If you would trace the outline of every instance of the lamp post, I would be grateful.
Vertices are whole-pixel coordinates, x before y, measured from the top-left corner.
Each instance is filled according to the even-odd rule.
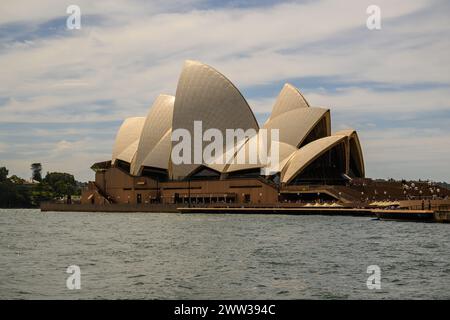
[[[159,179],[156,179],[156,202],[160,202],[159,189]]]

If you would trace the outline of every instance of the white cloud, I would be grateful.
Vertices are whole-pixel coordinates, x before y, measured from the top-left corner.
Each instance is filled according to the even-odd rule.
[[[79,140],[70,141],[62,140],[54,142],[26,143],[18,143],[10,144],[8,148],[8,158],[2,160],[1,166],[5,166],[10,170],[10,174],[16,174],[23,177],[30,175],[30,164],[36,162],[42,163],[44,172],[51,171],[68,172],[75,175],[78,180],[85,181],[92,179],[93,174],[89,168],[95,161],[103,161],[111,157],[112,140],[108,140],[100,141],[87,137]],[[14,157],[9,157],[12,153]]]
[[[425,179],[430,178],[437,181],[445,180],[450,182],[450,173],[446,170],[442,170],[447,166],[450,155],[450,140],[448,137],[448,132],[440,129],[400,128],[389,128],[381,130],[363,130],[360,134],[361,141],[363,146],[365,159],[368,170],[367,174],[372,177],[384,177]]]
[[[6,85],[0,89],[0,96],[9,96],[13,100],[6,107],[6,115],[3,121],[26,120],[23,113],[51,109],[59,109],[76,104],[85,104],[100,99],[113,99],[117,106],[111,108],[108,120],[145,112],[147,107],[160,92],[174,93],[178,76],[183,60],[189,58],[199,59],[216,66],[227,75],[240,87],[266,83],[299,76],[340,76],[345,80],[410,82],[414,78],[409,74],[418,68],[417,61],[430,60],[436,52],[443,57],[447,57],[448,42],[436,43],[437,48],[421,47],[410,51],[407,58],[402,51],[392,54],[391,49],[382,46],[379,39],[374,39],[377,50],[368,47],[366,43],[354,43],[350,46],[329,46],[319,50],[307,49],[314,43],[331,40],[338,35],[349,33],[356,28],[370,34],[365,28],[365,1],[355,0],[343,7],[338,1],[325,1],[301,4],[283,4],[267,8],[198,10],[181,13],[163,13],[149,16],[144,19],[136,19],[138,8],[121,2],[113,6],[91,7],[87,4],[81,3],[85,13],[101,13],[116,22],[102,26],[87,26],[80,31],[67,31],[68,37],[36,39],[26,48],[16,48],[0,55],[3,68],[0,79]],[[425,1],[380,1],[386,19],[411,13],[424,6]],[[427,66],[421,70],[421,81],[439,81],[448,80],[448,73],[443,73],[440,66]],[[90,113],[82,115],[65,117],[58,115],[54,121],[98,119],[102,118]],[[279,53],[283,50],[306,47],[291,53]],[[394,30],[381,31],[389,38],[395,34]],[[159,12],[153,7],[142,12]],[[52,7],[52,3],[47,1],[48,7]],[[384,59],[389,52],[390,59]],[[123,11],[117,16],[116,11]]]
[[[349,113],[354,112],[360,115],[363,113],[394,114],[396,115],[401,114],[408,116],[415,115],[417,112],[450,110],[450,92],[448,89],[410,90],[386,91],[377,91],[368,89],[356,88],[344,88],[335,93],[325,91],[321,92],[309,92],[305,95],[312,105],[327,106],[336,111]]]
[[[7,147],[8,147],[6,143],[4,143],[0,142],[0,153],[6,152],[7,151]]]

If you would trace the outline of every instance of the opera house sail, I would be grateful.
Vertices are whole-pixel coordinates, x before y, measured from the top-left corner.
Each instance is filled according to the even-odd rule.
[[[98,163],[92,167],[96,172],[96,182],[91,189],[91,200],[96,195],[109,202],[130,202],[161,201],[166,190],[180,189],[171,195],[172,199],[186,194],[180,184],[188,180],[199,183],[198,194],[216,194],[229,195],[235,202],[248,200],[247,193],[273,200],[275,196],[266,196],[266,192],[280,195],[280,190],[288,186],[318,184],[344,184],[351,179],[364,177],[365,173],[362,149],[356,131],[352,129],[332,133],[330,109],[325,107],[312,106],[298,89],[290,84],[285,84],[274,103],[271,114],[265,123],[260,127],[247,101],[233,83],[214,68],[196,61],[186,61],[181,72],[174,96],[163,94],[158,96],[145,116],[125,119],[117,133],[110,162]],[[225,140],[212,139],[195,142],[202,151],[214,140],[215,146],[222,151],[214,153],[214,157],[225,161],[206,161],[191,149],[184,156],[194,161],[186,163],[174,158],[178,151],[179,141],[175,136],[178,131],[195,137],[198,122],[203,133],[210,131],[226,137],[230,129],[253,133],[254,134],[233,137],[234,144],[231,149]],[[248,161],[255,153],[259,154],[264,134],[276,130],[277,140],[269,140],[266,150],[269,158],[276,149],[277,164],[260,161]],[[254,182],[240,183],[247,186],[262,184],[261,192],[240,190],[237,184],[245,180]]]

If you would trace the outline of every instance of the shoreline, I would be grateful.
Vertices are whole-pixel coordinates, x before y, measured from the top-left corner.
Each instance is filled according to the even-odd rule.
[[[416,210],[360,208],[344,207],[335,208],[327,207],[317,208],[311,207],[263,206],[230,206],[200,207],[184,207],[177,204],[153,204],[149,205],[121,204],[100,205],[84,204],[65,204],[43,203],[40,208],[41,212],[108,212],[131,213],[135,212],[150,213],[170,213],[193,214],[271,214],[294,215],[312,215],[335,216],[371,217],[383,220],[434,222],[450,223],[450,212],[444,212],[428,210]]]

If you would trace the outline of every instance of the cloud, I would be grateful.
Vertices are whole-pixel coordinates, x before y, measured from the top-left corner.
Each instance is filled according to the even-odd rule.
[[[83,0],[76,1],[82,11],[82,30],[65,30],[66,7],[73,2],[50,0],[32,2],[11,0],[0,3],[0,34],[0,62],[2,69],[0,76],[0,138],[3,144],[20,143],[8,159],[12,167],[18,166],[26,173],[29,165],[19,165],[21,158],[34,155],[25,153],[26,148],[41,155],[43,163],[54,150],[54,157],[48,160],[49,165],[69,171],[76,170],[84,177],[91,175],[88,166],[94,161],[108,158],[117,126],[126,117],[146,114],[150,105],[159,93],[174,94],[179,73],[184,59],[196,59],[215,66],[234,82],[246,95],[259,120],[264,122],[284,81],[289,81],[301,88],[312,105],[323,105],[331,108],[336,128],[354,126],[361,130],[361,137],[370,142],[366,147],[369,172],[372,164],[384,167],[378,155],[379,147],[364,136],[372,134],[382,126],[395,125],[390,118],[400,119],[401,126],[419,130],[432,127],[429,114],[441,114],[440,119],[448,119],[450,74],[447,70],[450,64],[450,44],[447,12],[450,6],[446,1],[379,0],[382,14],[382,31],[369,31],[366,27],[366,8],[372,1],[348,0],[344,7],[340,1],[256,2],[244,6],[241,1],[176,1],[110,0],[99,2]],[[33,144],[27,144],[19,131],[26,125],[34,135]],[[57,163],[60,148],[67,148],[64,153],[73,153],[73,160],[68,158]],[[405,172],[405,166],[397,165],[385,174],[375,171],[377,175]],[[415,155],[421,160],[421,152],[409,145],[411,158]],[[92,146],[105,145],[101,152],[90,154]],[[2,134],[1,125],[14,133],[12,138]],[[439,164],[433,170],[444,175],[445,166]],[[388,140],[401,148],[404,140]],[[429,141],[440,141],[437,132]],[[60,128],[57,124],[65,124],[69,129]],[[394,127],[384,128],[393,134]],[[417,165],[418,170],[427,173],[424,168]],[[90,123],[89,127],[83,127],[81,123]],[[444,128],[440,134],[449,134]],[[410,131],[418,135],[422,131]]]
[[[446,166],[447,160],[450,156],[450,145],[449,132],[440,129],[420,128],[392,128],[380,130],[363,130],[361,137],[365,154],[366,166],[368,169],[368,174],[375,177],[379,176],[383,177],[425,179],[430,178],[437,181],[450,180],[450,175],[447,170],[441,170]]]
[[[0,142],[0,153],[7,152],[8,147],[6,143],[4,143]]]
[[[67,37],[35,39],[26,47],[8,51],[0,56],[5,68],[0,78],[7,86],[0,90],[0,95],[12,96],[19,105],[16,109],[33,108],[61,108],[72,103],[84,104],[100,99],[111,98],[118,102],[118,109],[128,102],[134,108],[142,109],[142,105],[148,105],[160,91],[174,93],[177,77],[184,59],[195,58],[218,66],[239,85],[244,87],[300,76],[329,76],[336,75],[348,80],[362,77],[361,71],[365,72],[367,80],[380,80],[380,67],[370,61],[377,61],[375,54],[382,57],[386,52],[382,42],[377,51],[371,50],[364,44],[355,44],[350,48],[346,46],[326,47],[319,51],[312,45],[322,41],[326,42],[342,33],[351,33],[353,29],[363,29],[366,35],[364,1],[351,1],[344,11],[337,1],[323,1],[318,3],[289,3],[268,7],[247,9],[200,10],[178,13],[158,13],[145,19],[137,19],[132,15],[137,13],[124,3],[121,15],[115,16],[120,3],[110,7],[105,4],[103,14],[112,21],[106,26],[86,26],[75,37],[76,31],[66,31]],[[418,10],[425,2],[382,1],[381,6],[386,8],[386,19]],[[411,69],[404,56],[400,55],[391,61],[401,69]],[[87,6],[86,13],[99,14],[98,8]],[[64,86],[67,82],[88,84],[80,87]],[[297,52],[281,53],[289,48],[299,48]],[[434,76],[446,73],[432,71]],[[401,80],[410,81],[411,77],[405,76]],[[316,23],[318,19],[327,23]],[[347,58],[351,50],[352,59]],[[116,118],[123,115],[118,111]],[[390,72],[397,75],[403,72]],[[427,80],[424,73],[422,81]],[[375,39],[376,45],[381,40]],[[152,8],[150,12],[159,10]],[[122,24],[118,20],[128,22]]]
[[[92,178],[92,173],[89,168],[94,162],[104,160],[111,156],[110,147],[112,141],[105,140],[100,143],[96,140],[88,137],[72,141],[62,140],[54,142],[24,143],[17,143],[8,145],[7,154],[3,157],[1,165],[5,166],[9,169],[11,174],[19,174],[24,177],[28,177],[30,170],[30,164],[36,162],[42,163],[44,172],[49,171],[69,172],[75,175],[79,180],[86,181]]]
[[[416,114],[417,112],[424,111],[450,110],[450,91],[447,89],[409,90],[381,92],[368,89],[354,88],[347,88],[334,93],[326,92],[308,92],[306,95],[309,100],[314,102],[314,105],[331,106],[335,110],[341,112],[350,112],[354,111],[358,113],[381,113],[393,115],[403,114],[407,116]]]

